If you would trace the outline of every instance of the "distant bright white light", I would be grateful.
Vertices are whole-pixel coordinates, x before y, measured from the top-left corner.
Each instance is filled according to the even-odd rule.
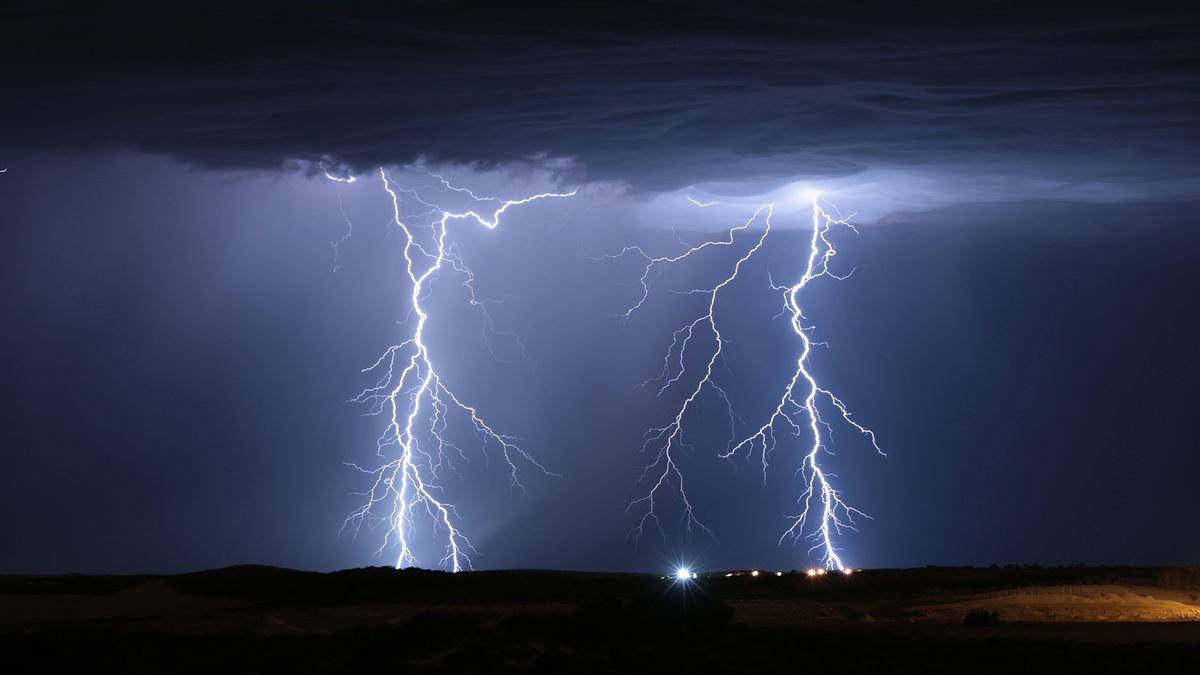
[[[755,570],[751,572],[751,576],[754,577],[760,576],[759,575],[759,571],[757,570]]]
[[[811,569],[811,568],[806,571],[806,574],[810,577],[815,577],[818,573],[816,569]]]
[[[675,575],[676,580],[681,581],[687,581],[696,578],[696,574],[686,567],[681,567],[676,570]]]
[[[853,569],[847,568],[843,570],[844,575],[849,575],[853,573]]]
[[[782,571],[778,571],[774,574],[778,577],[782,577],[783,576],[783,572]]]

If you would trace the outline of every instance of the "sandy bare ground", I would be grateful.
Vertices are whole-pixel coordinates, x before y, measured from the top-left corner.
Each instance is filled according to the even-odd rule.
[[[864,600],[818,602],[758,600],[732,602],[739,620],[752,625],[784,626],[813,623],[926,623],[959,624],[968,611],[979,608],[998,613],[1004,622],[1067,622],[1086,623],[1109,622],[1200,622],[1200,592],[1150,587],[1111,585],[1032,587],[968,595],[919,598],[913,601],[891,602]]]
[[[916,611],[924,613],[929,621],[959,621],[967,611],[977,608],[998,612],[1004,620],[1013,621],[1123,622],[1134,621],[1200,621],[1200,592],[1148,587],[1113,585],[1033,587],[970,596],[953,602],[943,602],[914,607]]]

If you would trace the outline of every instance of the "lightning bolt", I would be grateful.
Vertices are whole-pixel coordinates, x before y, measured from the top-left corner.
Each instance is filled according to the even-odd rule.
[[[339,214],[346,226],[344,234],[338,239],[330,243],[334,253],[334,267],[332,271],[336,272],[341,268],[340,247],[350,239],[353,233],[353,224],[346,213],[340,186],[337,192]],[[354,184],[358,178],[352,174],[338,175],[331,172],[324,162],[318,164],[321,171],[328,180],[341,184]]]
[[[832,215],[821,206],[819,196],[813,199],[810,247],[805,268],[799,280],[791,286],[781,286],[771,283],[772,289],[783,293],[785,302],[783,313],[789,313],[791,329],[801,339],[802,349],[793,374],[768,420],[750,435],[719,456],[728,459],[744,449],[749,457],[756,445],[760,446],[765,481],[768,457],[776,445],[775,427],[783,424],[798,436],[806,425],[812,438],[801,468],[805,489],[798,501],[804,507],[779,539],[809,537],[816,542],[809,551],[820,550],[823,567],[845,571],[845,566],[833,541],[833,535],[847,528],[854,529],[854,516],[870,517],[846,503],[829,480],[836,476],[821,468],[820,455],[828,450],[826,436],[822,434],[822,426],[831,437],[832,428],[821,416],[819,402],[827,399],[842,420],[867,438],[877,453],[886,456],[872,430],[854,421],[846,405],[831,391],[821,387],[808,369],[809,358],[814,344],[809,334],[813,327],[804,325],[804,316],[799,303],[800,292],[811,282],[824,276],[844,281],[854,270],[841,277],[830,271],[829,264],[838,251],[828,236],[832,227],[838,225],[857,231],[847,218]],[[818,511],[817,526],[806,535],[806,528],[813,510]],[[804,415],[800,422],[794,417],[800,413]]]
[[[685,417],[707,388],[711,388],[728,403],[728,398],[724,390],[713,380],[713,370],[724,344],[715,315],[717,301],[721,291],[736,279],[743,265],[761,249],[771,228],[772,205],[760,206],[746,222],[729,230],[726,239],[707,241],[674,256],[652,257],[640,247],[627,247],[617,254],[600,257],[609,259],[631,254],[640,255],[645,261],[640,281],[643,295],[623,314],[626,319],[643,306],[648,298],[652,282],[665,266],[681,262],[713,247],[726,247],[734,245],[738,233],[747,230],[765,212],[764,226],[753,246],[740,257],[730,273],[712,288],[685,291],[690,294],[707,293],[708,302],[704,313],[674,333],[660,376],[646,381],[665,380],[658,393],[660,397],[685,375],[684,361],[689,346],[699,331],[708,334],[712,348],[703,376],[694,386],[668,424],[648,430],[642,451],[656,450],[654,460],[645,466],[639,481],[653,483],[645,495],[631,502],[626,509],[627,513],[642,506],[642,515],[631,533],[635,540],[639,540],[648,524],[653,524],[662,534],[662,526],[655,509],[661,493],[672,489],[683,505],[683,520],[688,533],[697,527],[712,535],[711,530],[698,519],[686,489],[684,476],[677,463],[676,454],[685,447],[683,436]],[[678,352],[679,370],[672,375],[672,355]]]
[[[327,179],[334,182],[350,184],[356,182],[357,178],[356,176],[350,174],[342,175],[338,175],[331,172],[324,162],[319,162],[318,166]]]
[[[884,455],[872,430],[856,422],[844,402],[828,389],[821,387],[808,368],[812,347],[825,344],[812,341],[799,301],[800,293],[813,281],[824,276],[842,280],[851,276],[833,274],[829,265],[838,252],[829,235],[834,225],[857,231],[848,219],[824,209],[818,195],[812,199],[811,237],[805,266],[797,283],[785,286],[770,283],[770,289],[783,295],[784,307],[778,316],[790,315],[790,325],[802,348],[793,373],[776,404],[763,424],[738,441],[738,419],[726,390],[715,380],[714,370],[726,344],[716,317],[719,295],[738,278],[746,264],[763,248],[772,230],[773,204],[761,205],[746,223],[729,228],[724,239],[706,241],[675,256],[652,256],[636,245],[597,259],[611,259],[634,254],[645,261],[640,278],[641,296],[623,315],[626,320],[646,303],[653,283],[665,266],[683,262],[710,248],[734,246],[738,238],[761,218],[763,227],[723,280],[711,287],[672,291],[679,294],[708,296],[704,313],[674,332],[659,375],[642,383],[661,382],[658,398],[689,375],[685,359],[688,349],[708,349],[704,369],[665,426],[649,428],[642,451],[655,450],[654,460],[644,467],[640,482],[651,484],[646,494],[627,505],[627,512],[641,509],[641,515],[630,535],[637,541],[651,523],[663,533],[656,506],[667,492],[682,503],[682,518],[689,534],[697,527],[712,535],[712,531],[698,519],[675,456],[690,447],[684,440],[685,425],[698,400],[709,391],[726,407],[732,436],[725,450],[717,454],[726,460],[744,452],[748,459],[758,450],[765,483],[770,456],[777,446],[776,429],[781,428],[801,437],[806,429],[811,438],[800,469],[804,490],[798,501],[802,508],[779,539],[807,537],[815,542],[809,553],[819,550],[823,567],[846,570],[833,538],[845,529],[853,529],[855,516],[870,517],[847,503],[831,482],[835,475],[822,468],[821,456],[829,450],[832,427],[821,414],[822,403],[832,407],[843,421],[866,437],[879,455]],[[711,206],[689,198],[698,207]]]
[[[429,314],[422,302],[429,292],[429,284],[445,270],[464,276],[472,304],[486,310],[487,300],[477,299],[473,275],[449,238],[450,224],[469,220],[488,229],[496,229],[507,210],[540,200],[575,196],[577,190],[565,193],[543,193],[515,200],[478,196],[469,190],[452,186],[446,179],[430,172],[446,189],[468,196],[475,208],[462,211],[449,211],[422,197],[417,191],[397,185],[381,167],[377,174],[392,203],[392,221],[404,235],[403,257],[411,289],[408,297],[410,318],[416,317],[415,325],[404,340],[388,348],[364,373],[379,374],[376,382],[351,400],[370,406],[367,414],[383,416],[387,423],[377,442],[377,452],[386,461],[376,468],[353,467],[373,477],[370,489],[363,494],[366,502],[347,517],[343,527],[358,531],[363,524],[380,518],[387,527],[378,555],[393,546],[399,549],[396,568],[415,566],[418,562],[411,543],[421,517],[428,521],[446,544],[439,566],[457,572],[472,565],[469,554],[476,551],[459,526],[459,514],[443,495],[438,476],[446,468],[453,470],[450,453],[465,459],[464,451],[445,437],[451,413],[460,413],[481,438],[484,451],[490,445],[498,448],[508,467],[512,487],[524,489],[519,477],[518,463],[530,465],[548,475],[555,475],[520,447],[517,438],[496,431],[479,412],[445,382],[436,369],[425,334]],[[424,243],[418,239],[419,230],[402,213],[401,203],[410,200],[425,209],[411,218],[430,218],[430,235]],[[325,172],[328,178],[343,183],[353,183],[356,178],[335,176]],[[384,517],[373,516],[377,510],[388,509]]]

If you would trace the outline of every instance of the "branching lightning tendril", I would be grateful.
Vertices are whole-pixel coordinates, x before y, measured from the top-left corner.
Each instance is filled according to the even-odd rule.
[[[471,221],[494,230],[509,209],[543,199],[571,197],[577,193],[543,193],[515,200],[478,196],[469,190],[453,186],[442,176],[427,172],[439,180],[444,189],[468,196],[475,208],[458,212],[447,210],[422,197],[417,191],[397,185],[381,167],[378,175],[392,203],[392,222],[403,232],[405,269],[410,282],[409,313],[417,322],[405,340],[388,348],[364,373],[379,374],[377,381],[352,400],[369,406],[369,414],[382,416],[388,421],[377,443],[378,455],[388,461],[375,468],[354,467],[374,477],[364,504],[347,516],[344,526],[356,531],[365,523],[380,520],[388,527],[378,553],[395,546],[399,551],[395,565],[399,568],[417,565],[412,539],[420,517],[425,516],[446,545],[439,565],[456,572],[469,567],[473,546],[459,527],[457,510],[444,496],[438,479],[444,468],[454,469],[449,453],[465,458],[464,451],[445,437],[450,414],[461,413],[486,446],[497,446],[508,467],[512,486],[523,489],[517,464],[528,464],[547,474],[556,476],[519,446],[517,438],[497,431],[444,381],[435,368],[426,337],[428,313],[422,302],[429,292],[429,283],[447,269],[464,277],[463,285],[470,291],[470,303],[485,312],[485,330],[494,327],[486,305],[502,301],[477,298],[473,275],[448,237],[449,225],[458,221]],[[407,224],[417,218],[430,218],[431,241],[419,242],[417,227]],[[402,216],[402,202],[409,200],[425,209],[416,215]],[[325,170],[326,177],[341,183],[353,183],[356,177],[336,177]],[[388,509],[385,516],[374,515],[381,508]]]
[[[806,537],[815,542],[810,552],[819,550],[823,567],[846,570],[833,538],[844,529],[853,529],[855,516],[869,516],[846,503],[831,481],[835,476],[822,467],[821,458],[828,450],[832,428],[820,412],[823,404],[829,405],[843,421],[866,437],[877,452],[883,454],[873,431],[855,421],[844,402],[831,391],[819,385],[808,366],[812,347],[821,344],[813,341],[799,302],[800,292],[820,277],[845,278],[830,271],[830,263],[838,251],[828,236],[835,225],[856,231],[848,219],[822,206],[819,197],[812,200],[811,240],[806,263],[798,281],[790,285],[770,284],[771,289],[783,295],[784,307],[779,316],[789,315],[791,328],[800,339],[801,351],[792,374],[765,423],[738,439],[738,417],[725,389],[716,381],[714,369],[726,343],[716,316],[719,294],[737,279],[747,262],[762,249],[772,229],[773,204],[761,206],[749,220],[728,230],[726,238],[702,243],[674,256],[652,256],[636,245],[600,259],[608,259],[635,254],[646,260],[640,278],[641,296],[623,315],[627,319],[647,302],[651,285],[665,266],[685,261],[709,248],[735,246],[738,237],[762,217],[762,230],[749,238],[750,245],[723,280],[711,287],[674,291],[708,298],[702,315],[674,332],[659,375],[643,383],[660,382],[659,397],[689,376],[685,360],[689,349],[708,349],[702,372],[666,425],[649,429],[642,451],[655,450],[654,460],[644,468],[641,480],[651,485],[647,493],[628,504],[627,511],[641,510],[640,519],[630,534],[637,540],[651,523],[662,532],[656,504],[667,492],[682,503],[682,518],[689,534],[696,527],[713,534],[697,517],[675,454],[690,447],[684,440],[685,425],[698,400],[710,391],[728,410],[731,439],[719,457],[728,459],[743,453],[748,458],[759,452],[765,482],[771,453],[777,447],[776,429],[786,429],[796,436],[811,435],[800,469],[804,490],[798,501],[802,507],[780,539]],[[696,207],[712,205],[688,198]]]

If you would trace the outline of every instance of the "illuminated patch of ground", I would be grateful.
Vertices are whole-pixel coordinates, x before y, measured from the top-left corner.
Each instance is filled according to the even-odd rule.
[[[998,613],[1003,621],[1062,621],[1085,622],[1130,621],[1200,621],[1200,592],[1160,588],[1116,585],[1079,585],[1075,586],[1032,587],[976,595],[959,601],[938,603],[920,607],[932,620],[960,620],[968,610],[978,608]]]

